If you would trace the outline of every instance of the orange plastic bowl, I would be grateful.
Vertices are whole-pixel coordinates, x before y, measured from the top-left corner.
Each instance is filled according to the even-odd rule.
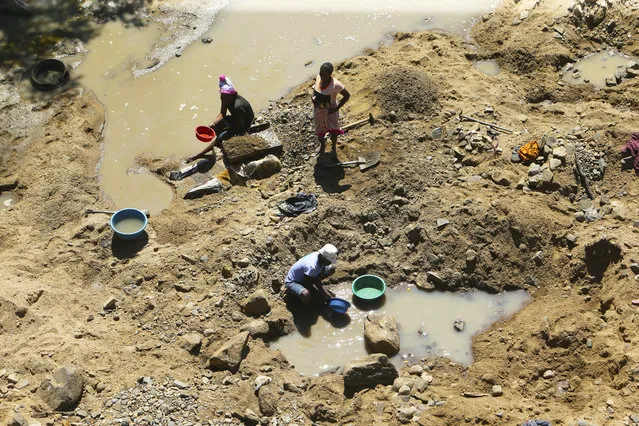
[[[215,131],[211,128],[207,126],[198,126],[195,131],[197,139],[203,142],[211,142],[216,135]]]

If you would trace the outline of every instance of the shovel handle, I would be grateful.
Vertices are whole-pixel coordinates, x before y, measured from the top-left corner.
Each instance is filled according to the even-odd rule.
[[[115,214],[115,211],[102,210],[86,209],[85,212],[85,214],[99,213],[104,214],[111,214],[111,215]],[[148,217],[150,217],[150,213],[149,210],[143,209],[145,210],[140,210]]]
[[[326,165],[325,167],[335,167],[340,166],[357,164],[361,164],[362,162],[358,160],[354,160],[356,161],[340,162]]]

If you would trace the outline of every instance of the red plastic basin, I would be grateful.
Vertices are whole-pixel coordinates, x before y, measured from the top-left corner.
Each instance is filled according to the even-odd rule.
[[[197,139],[203,142],[211,142],[216,135],[214,130],[211,128],[207,126],[197,126],[195,132]]]

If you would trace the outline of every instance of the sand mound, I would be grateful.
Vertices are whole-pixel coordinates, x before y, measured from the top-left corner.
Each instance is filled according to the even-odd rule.
[[[406,113],[425,113],[432,110],[437,101],[437,92],[434,84],[426,74],[417,68],[406,66],[397,66],[389,69],[380,76],[381,87],[377,93],[378,99],[383,109],[389,112],[394,111],[399,114]]]

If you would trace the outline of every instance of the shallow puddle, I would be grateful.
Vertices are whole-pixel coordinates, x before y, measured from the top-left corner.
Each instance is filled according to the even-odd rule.
[[[494,76],[500,73],[500,67],[496,60],[478,60],[474,62],[474,66],[481,72],[486,75],[490,76]]]
[[[124,29],[119,23],[111,23],[102,28],[100,35],[88,44],[89,56],[73,74],[87,87],[95,91],[107,110],[107,125],[103,160],[100,168],[102,189],[111,197],[117,208],[132,207],[148,209],[155,215],[171,203],[172,193],[168,186],[151,174],[127,174],[134,164],[136,155],[146,152],[162,157],[185,157],[202,149],[202,144],[195,139],[194,127],[212,122],[219,110],[218,75],[225,74],[230,77],[240,93],[248,99],[256,112],[268,105],[268,100],[281,96],[291,87],[316,74],[320,64],[326,61],[336,62],[359,53],[365,48],[377,46],[387,32],[423,30],[434,27],[463,33],[470,27],[471,17],[487,11],[495,4],[494,0],[457,0],[445,5],[435,1],[412,2],[402,1],[391,6],[382,0],[319,3],[308,0],[281,2],[267,2],[252,0],[235,0],[216,17],[211,29],[203,37],[213,39],[209,45],[196,41],[177,58],[172,59],[156,71],[134,78],[130,69],[135,62],[143,58],[159,35],[156,27]]]
[[[606,78],[613,78],[618,71],[623,70],[632,59],[613,51],[605,51],[587,57],[578,61],[571,67],[565,70],[563,80],[570,83],[589,83],[599,87],[606,87]]]
[[[19,202],[19,196],[16,194],[9,191],[4,191],[6,192],[0,192],[0,209],[7,209],[14,206]]]
[[[279,349],[301,374],[312,375],[343,366],[348,361],[366,355],[363,333],[363,324],[367,312],[385,313],[395,315],[400,327],[400,353],[390,359],[398,368],[404,363],[418,362],[423,356],[442,356],[466,365],[472,363],[473,359],[471,347],[473,335],[486,329],[494,322],[508,318],[524,307],[532,297],[524,291],[507,292],[495,295],[477,291],[459,294],[440,292],[424,292],[413,286],[402,286],[393,290],[387,289],[383,305],[375,309],[358,308],[354,303],[346,316],[337,316],[327,319],[320,315],[296,315],[296,324],[301,331],[281,338],[270,345],[274,349]],[[330,288],[337,296],[352,301],[350,283]],[[455,320],[462,320],[465,324],[463,331],[459,332],[454,329]]]

